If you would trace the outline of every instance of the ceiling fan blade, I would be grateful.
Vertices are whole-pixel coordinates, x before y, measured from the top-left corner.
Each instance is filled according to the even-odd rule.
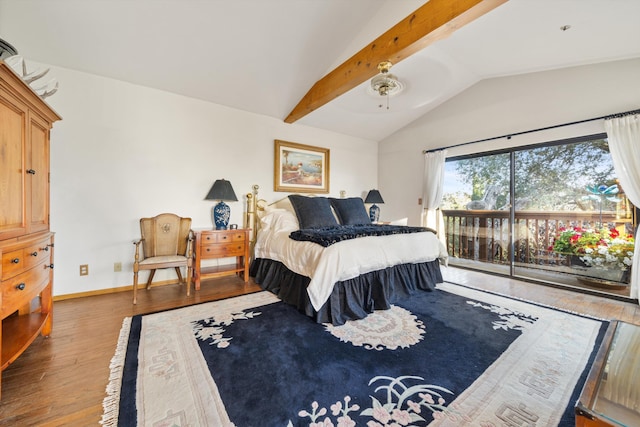
[[[466,24],[485,14],[509,0],[430,0],[317,82],[313,86],[285,119],[285,123],[292,123],[296,121],[379,73],[377,65],[383,61],[390,61],[395,64],[423,49],[433,42],[447,37]]]

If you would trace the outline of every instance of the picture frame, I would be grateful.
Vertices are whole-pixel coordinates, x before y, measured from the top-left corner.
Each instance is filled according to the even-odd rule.
[[[310,193],[329,193],[330,183],[329,177],[330,171],[330,149],[279,140],[275,140],[274,173],[274,191],[279,192]]]

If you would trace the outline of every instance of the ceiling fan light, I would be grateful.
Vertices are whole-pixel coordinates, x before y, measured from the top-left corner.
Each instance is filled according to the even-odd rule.
[[[377,96],[384,97],[386,98],[386,109],[389,110],[389,97],[395,95],[402,91],[403,87],[402,83],[397,78],[397,77],[389,72],[390,69],[393,64],[389,61],[383,61],[378,64],[378,69],[380,73],[371,79],[369,87],[371,92]],[[377,107],[383,108],[382,103]]]
[[[371,80],[371,88],[381,96],[394,95],[400,92],[403,87],[401,83],[394,74],[387,73],[379,74]]]

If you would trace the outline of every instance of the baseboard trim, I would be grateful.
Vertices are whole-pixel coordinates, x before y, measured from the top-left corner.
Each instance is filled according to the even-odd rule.
[[[53,301],[60,301],[79,298],[108,294],[112,294],[122,292],[132,292],[133,288],[133,284],[121,287],[113,288],[102,289],[91,291],[69,294],[62,295],[58,295],[53,297]],[[153,282],[153,287],[169,285],[180,283],[175,280],[169,280],[163,281]],[[146,283],[138,285],[138,289],[146,289]]]

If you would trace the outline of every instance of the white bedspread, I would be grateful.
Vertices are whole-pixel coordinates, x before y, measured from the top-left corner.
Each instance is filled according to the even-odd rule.
[[[316,243],[295,241],[289,238],[290,229],[278,230],[268,228],[259,233],[255,248],[255,257],[269,259],[282,262],[289,270],[312,279],[307,289],[312,306],[318,311],[329,297],[336,282],[354,278],[362,274],[405,263],[420,263],[440,259],[446,263],[448,257],[445,247],[433,233],[427,232],[381,236],[372,236],[342,241],[325,248]]]

